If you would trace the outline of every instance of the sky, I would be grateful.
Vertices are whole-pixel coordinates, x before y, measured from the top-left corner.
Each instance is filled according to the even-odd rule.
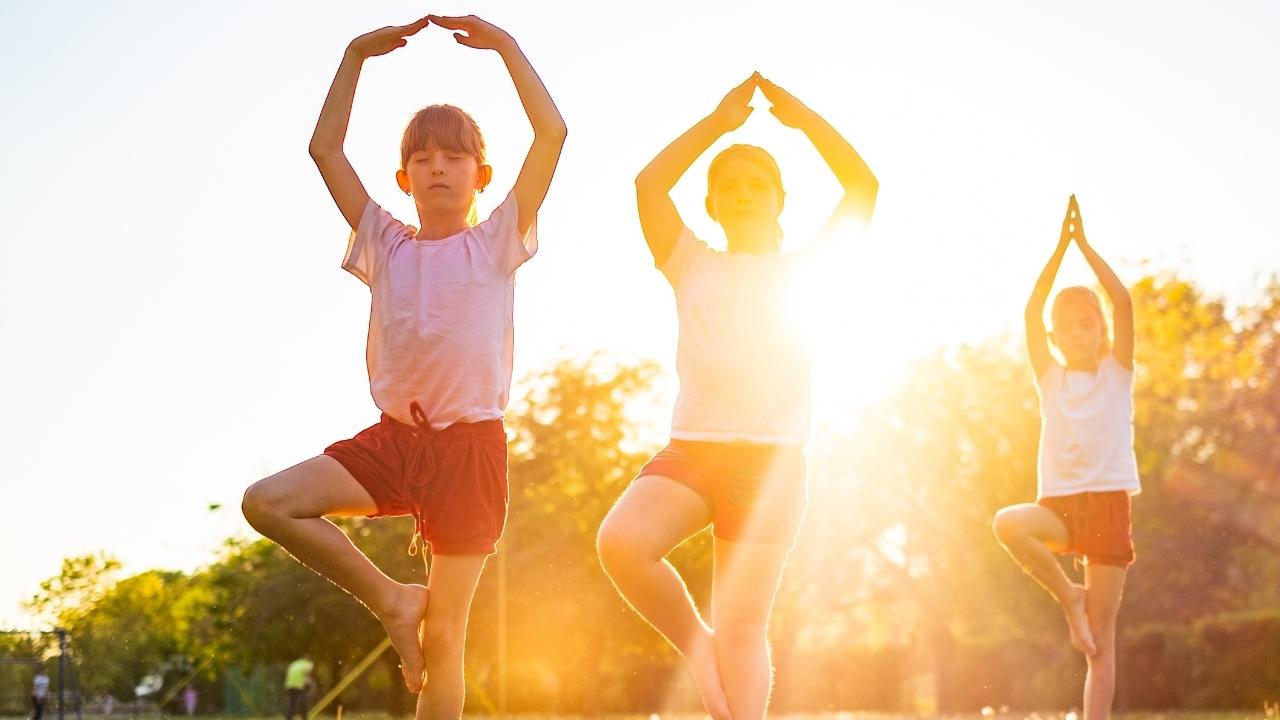
[[[0,628],[34,624],[19,606],[67,557],[106,550],[133,572],[155,567],[189,570],[211,561],[224,537],[252,534],[237,510],[244,487],[376,422],[363,363],[369,291],[339,266],[348,233],[305,149],[345,43],[362,32],[433,13],[479,15],[512,33],[547,85],[571,131],[539,221],[540,251],[518,274],[515,375],[518,379],[564,356],[604,350],[619,358],[674,364],[676,326],[671,291],[653,268],[635,216],[632,179],[648,160],[757,68],[825,117],[853,143],[881,181],[875,220],[816,282],[825,298],[813,308],[819,417],[837,417],[905,378],[904,367],[933,348],[1017,331],[1026,295],[1054,245],[1068,195],[1077,193],[1090,240],[1124,278],[1173,270],[1233,302],[1249,302],[1280,267],[1280,236],[1272,213],[1280,187],[1280,4],[1249,2],[750,2],[443,2],[82,2],[9,0],[0,4],[0,249],[0,453],[5,465],[0,481]],[[532,136],[499,56],[456,45],[444,30],[428,28],[395,53],[365,63],[345,149],[372,196],[401,219],[412,220],[412,205],[394,186],[400,135],[409,116],[422,105],[447,101],[473,113],[486,136],[497,189],[480,197],[482,218],[503,198]],[[777,125],[759,94],[748,124],[716,145],[750,141],[772,151],[782,168],[788,203],[781,219],[791,249],[815,235],[839,197],[839,187],[800,133]],[[674,191],[686,223],[714,245],[720,236],[702,208],[708,152]],[[1091,283],[1087,267],[1074,251],[1063,266],[1062,283]],[[669,413],[672,379],[659,391]]]

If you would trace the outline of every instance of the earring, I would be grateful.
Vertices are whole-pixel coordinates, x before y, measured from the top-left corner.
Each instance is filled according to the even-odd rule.
[[[405,192],[406,196],[411,196],[412,194],[410,190],[406,190]]]

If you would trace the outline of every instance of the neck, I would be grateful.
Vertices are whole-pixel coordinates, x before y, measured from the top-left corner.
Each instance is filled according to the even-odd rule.
[[[1090,361],[1067,361],[1065,367],[1067,370],[1088,372],[1096,372],[1100,363],[1100,359],[1096,360]]]
[[[470,227],[467,222],[465,216],[461,217],[447,216],[436,213],[426,214],[421,207],[418,208],[419,228],[416,238],[422,240],[438,240],[446,238],[464,231]]]
[[[764,254],[775,252],[779,249],[779,243],[773,227],[745,230],[737,230],[733,232],[726,231],[727,244],[729,252],[738,252],[750,254]]]

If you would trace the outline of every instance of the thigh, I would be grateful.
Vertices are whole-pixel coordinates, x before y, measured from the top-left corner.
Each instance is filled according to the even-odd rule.
[[[1042,541],[1051,551],[1060,552],[1069,548],[1070,538],[1068,528],[1061,518],[1053,511],[1041,505],[1033,503],[1024,503],[1004,508],[997,513],[996,522],[997,533],[1003,537],[1007,534],[1024,535]]]
[[[712,606],[712,625],[717,630],[733,627],[766,627],[778,585],[790,547],[790,543],[769,542],[733,541],[717,537],[714,542],[714,556]]]
[[[247,494],[293,518],[306,518],[326,516],[362,516],[376,514],[377,504],[369,493],[336,459],[321,454],[257,482],[249,490]]]
[[[427,585],[429,592],[426,621],[429,628],[442,625],[464,627],[472,600],[487,559],[485,554],[470,555],[433,555],[430,564]]]
[[[1116,620],[1121,602],[1127,573],[1127,568],[1088,562],[1085,566],[1085,586],[1087,598],[1087,613],[1091,626],[1095,631],[1095,638],[1099,629],[1113,634]]]
[[[664,557],[689,537],[706,527],[711,522],[711,510],[706,501],[694,490],[673,479],[656,475],[648,475],[635,479],[614,505],[600,525],[600,543],[624,543],[632,549],[657,558]]]

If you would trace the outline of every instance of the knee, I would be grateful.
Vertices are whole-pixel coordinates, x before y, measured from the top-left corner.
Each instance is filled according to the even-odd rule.
[[[260,532],[264,532],[264,528],[270,528],[281,515],[281,501],[271,490],[265,480],[255,483],[247,488],[243,496],[241,506],[242,513],[250,525]]]
[[[602,566],[608,575],[612,576],[641,560],[642,554],[634,537],[623,527],[606,519],[597,533],[596,544],[597,553]]]
[[[1011,508],[1004,508],[995,514],[992,524],[992,530],[998,540],[1003,544],[1007,545],[1017,541],[1025,534],[1023,525],[1017,515]]]
[[[763,623],[748,621],[728,621],[718,620],[714,629],[714,640],[717,647],[731,650],[735,652],[746,652],[753,648],[768,648],[766,627]]]
[[[444,659],[463,656],[467,618],[466,614],[437,612],[433,614],[429,606],[428,614],[422,629],[422,644],[425,657]]]

